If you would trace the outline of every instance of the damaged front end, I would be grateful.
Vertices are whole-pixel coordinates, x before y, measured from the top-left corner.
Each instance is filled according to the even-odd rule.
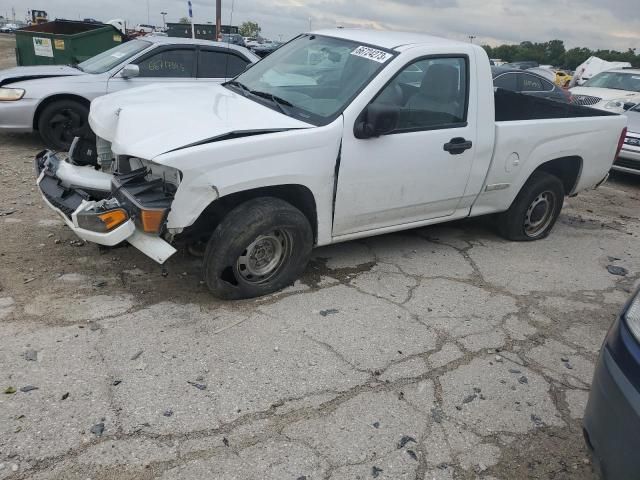
[[[81,154],[72,147],[68,159],[62,160],[52,151],[43,151],[35,157],[35,166],[38,186],[46,203],[57,212],[78,237],[84,240],[106,246],[114,246],[126,241],[157,262],[163,263],[177,250],[165,240],[167,219],[180,177],[178,170],[154,165],[147,161],[128,157],[118,157],[114,164],[101,160],[102,170],[97,170],[95,166],[77,165],[73,157]],[[113,172],[103,171],[106,166],[109,170],[113,168]]]

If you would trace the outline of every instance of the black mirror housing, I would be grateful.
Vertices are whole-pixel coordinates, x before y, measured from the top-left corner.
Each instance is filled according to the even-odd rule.
[[[387,104],[376,104],[375,103],[367,106],[359,116],[354,126],[354,136],[359,139],[365,139],[388,134],[394,131],[397,127],[399,119],[400,110],[399,106]]]

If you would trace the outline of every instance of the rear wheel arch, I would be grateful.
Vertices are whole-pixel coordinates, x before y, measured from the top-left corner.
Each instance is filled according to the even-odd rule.
[[[583,159],[578,156],[569,156],[565,157],[562,157],[545,162],[539,166],[531,173],[530,178],[537,172],[544,172],[554,176],[562,182],[565,194],[570,195],[577,185],[582,171]]]
[[[218,198],[206,207],[191,227],[184,233],[191,237],[203,238],[211,235],[217,226],[225,218],[228,213],[241,204],[259,197],[272,197],[280,199],[288,203],[302,212],[309,222],[313,231],[314,243],[317,243],[318,227],[318,217],[315,196],[309,188],[300,184],[283,184],[256,188],[232,193]]]

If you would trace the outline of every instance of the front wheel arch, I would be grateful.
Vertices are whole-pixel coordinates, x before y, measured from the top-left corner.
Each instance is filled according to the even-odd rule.
[[[79,95],[71,94],[56,94],[47,97],[41,101],[38,105],[34,114],[32,127],[36,132],[38,129],[38,125],[40,116],[45,108],[50,104],[57,101],[62,100],[72,100],[82,104],[89,109],[91,101],[85,97]]]
[[[240,191],[225,195],[213,201],[202,211],[196,221],[182,233],[184,237],[197,241],[210,236],[221,221],[235,208],[239,205],[255,198],[264,197],[273,197],[283,200],[299,210],[305,215],[311,226],[315,244],[318,237],[318,216],[315,196],[308,187],[300,184],[280,184]]]

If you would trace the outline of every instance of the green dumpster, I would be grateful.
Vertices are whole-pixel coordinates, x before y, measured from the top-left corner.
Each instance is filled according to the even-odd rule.
[[[15,31],[17,66],[39,65],[76,64],[120,44],[123,40],[121,32],[111,25],[62,20],[58,20],[31,26]]]

